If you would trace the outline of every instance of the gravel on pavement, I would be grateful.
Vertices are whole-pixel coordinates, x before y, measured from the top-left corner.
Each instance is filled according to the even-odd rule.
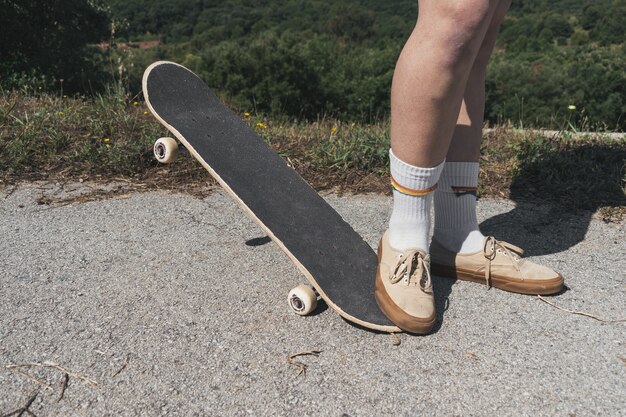
[[[305,280],[287,258],[222,190],[217,189],[204,198],[164,192],[130,193],[99,201],[62,200],[100,186],[96,184],[53,185],[23,184],[0,195],[0,416],[26,407],[37,416],[176,415],[298,415],[366,416],[377,415],[626,415],[626,323],[600,321],[558,309],[533,296],[516,295],[472,283],[435,278],[438,318],[434,333],[426,336],[399,335],[399,340],[387,334],[372,333],[350,325],[323,304],[309,317],[295,316],[285,302],[288,291]],[[485,199],[478,202],[482,231],[525,248],[532,259],[558,269],[565,278],[568,290],[547,300],[565,309],[586,312],[604,320],[626,319],[626,222],[606,224],[585,213],[562,213],[536,203]],[[327,199],[374,248],[386,225],[392,199],[383,195],[327,195]],[[321,353],[294,357],[289,363],[288,356],[315,349]],[[58,201],[40,198],[52,192]]]

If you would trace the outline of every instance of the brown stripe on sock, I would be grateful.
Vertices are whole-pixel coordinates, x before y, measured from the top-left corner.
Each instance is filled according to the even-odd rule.
[[[469,195],[477,196],[477,187],[457,186],[451,186],[451,188],[453,192],[456,196]]]

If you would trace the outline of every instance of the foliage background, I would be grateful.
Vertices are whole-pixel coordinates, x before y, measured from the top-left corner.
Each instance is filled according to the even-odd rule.
[[[395,60],[417,17],[416,0],[343,0],[339,3],[319,0],[61,0],[0,0],[0,82],[4,88],[39,87],[76,93],[94,94],[113,82],[120,83],[133,95],[139,92],[142,70],[155,59],[174,59],[198,73],[236,109],[279,118],[310,120],[331,117],[347,121],[373,122],[389,117],[389,89]],[[508,122],[525,127],[572,128],[583,130],[623,130],[626,126],[626,0],[515,0],[504,24],[488,73],[486,118],[492,125]],[[144,50],[139,42],[156,41],[158,46]]]

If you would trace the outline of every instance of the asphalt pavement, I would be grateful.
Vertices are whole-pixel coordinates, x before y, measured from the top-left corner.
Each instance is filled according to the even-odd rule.
[[[483,230],[527,249],[532,259],[558,269],[566,279],[567,291],[545,300],[486,288],[478,284],[434,278],[439,317],[433,335],[392,337],[351,326],[323,304],[311,317],[293,315],[286,302],[287,291],[305,280],[287,258],[222,190],[217,189],[204,198],[165,192],[123,192],[123,184],[27,184],[0,191],[0,416],[26,408],[37,416],[210,415],[261,416],[484,415],[581,416],[626,414],[626,322],[610,322],[626,318],[626,222],[605,224],[586,213],[558,212],[540,203],[482,199],[478,207]],[[324,196],[374,248],[384,228],[391,205],[390,197],[374,195],[342,196],[331,194]],[[93,201],[82,197],[104,187],[118,191],[113,198]],[[316,354],[288,357],[313,350]]]

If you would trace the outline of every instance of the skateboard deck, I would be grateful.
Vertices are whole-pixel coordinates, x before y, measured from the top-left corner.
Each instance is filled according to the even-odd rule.
[[[380,310],[375,301],[374,292],[377,257],[373,250],[351,226],[292,168],[276,153],[236,114],[224,106],[199,77],[184,67],[173,62],[159,61],[147,67],[143,77],[143,93],[148,107],[157,120],[167,128],[208,171],[242,208],[288,256],[328,305],[347,320],[368,329],[390,332],[400,331]]]

